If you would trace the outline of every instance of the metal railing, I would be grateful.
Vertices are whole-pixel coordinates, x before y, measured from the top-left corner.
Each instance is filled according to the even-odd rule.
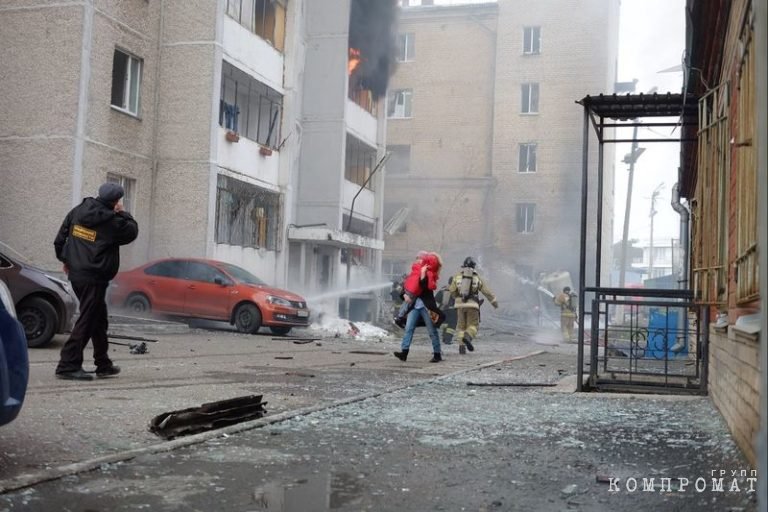
[[[702,394],[707,393],[708,306],[694,303],[692,293],[686,290],[586,288],[593,296],[588,323],[583,330],[584,343],[590,346],[589,356],[584,362],[583,372],[588,371],[588,387],[596,390],[621,391],[668,392]]]

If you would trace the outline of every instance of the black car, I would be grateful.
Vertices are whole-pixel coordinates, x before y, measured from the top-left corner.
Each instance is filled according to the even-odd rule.
[[[8,246],[0,242],[0,278],[9,288],[14,301],[18,317],[24,328],[28,346],[33,348],[45,346],[50,342],[55,334],[71,331],[78,304],[76,297],[68,282],[62,280],[40,269],[25,263],[21,256]]]

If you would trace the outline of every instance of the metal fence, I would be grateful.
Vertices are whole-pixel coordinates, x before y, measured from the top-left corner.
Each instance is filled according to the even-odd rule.
[[[707,394],[708,306],[694,303],[691,291],[682,290],[597,288],[587,288],[594,298],[588,311],[589,321],[584,323],[584,332],[579,335],[590,348],[582,367],[582,372],[589,372],[588,387],[597,390]]]

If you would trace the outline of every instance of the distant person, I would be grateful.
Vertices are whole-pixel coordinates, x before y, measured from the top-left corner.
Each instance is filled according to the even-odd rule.
[[[479,275],[476,269],[476,263],[472,257],[466,257],[460,270],[453,278],[449,289],[455,300],[454,306],[457,314],[457,324],[455,337],[459,340],[459,354],[466,354],[466,350],[474,351],[473,339],[477,336],[480,319],[480,307],[483,301],[480,297],[481,292],[489,300],[494,308],[498,308],[498,304],[495,296],[488,286]]]
[[[431,262],[421,266],[418,276],[420,293],[414,299],[406,316],[405,331],[401,344],[401,350],[393,352],[395,356],[402,361],[407,360],[414,332],[420,320],[426,326],[432,343],[433,351],[433,356],[430,362],[435,363],[442,361],[441,344],[437,328],[444,319],[444,315],[437,305],[435,299],[433,289],[430,290],[428,274],[433,272],[435,281],[439,280],[439,272],[443,262],[436,253],[429,253],[423,260]]]
[[[115,277],[119,267],[119,247],[130,243],[138,237],[138,225],[132,216],[124,210],[120,201],[125,192],[121,185],[109,182],[100,186],[97,198],[87,197],[67,214],[54,241],[56,256],[64,265],[64,269],[80,302],[80,314],[69,338],[61,350],[60,360],[56,369],[56,376],[61,379],[76,380],[92,380],[92,375],[83,370],[84,350],[90,338],[93,344],[93,355],[96,368],[96,376],[100,378],[113,377],[120,373],[120,368],[113,363],[108,356],[108,313],[105,298],[109,281]]]
[[[394,320],[395,324],[402,328],[405,327],[406,316],[414,304],[416,298],[422,293],[421,274],[422,267],[427,267],[426,276],[426,282],[425,286],[430,290],[434,291],[437,287],[439,273],[441,264],[435,254],[424,251],[420,251],[417,256],[411,267],[411,272],[403,279],[403,302]]]
[[[561,293],[554,297],[553,302],[560,308],[561,312],[560,322],[561,324],[561,330],[564,341],[569,342],[573,341],[574,325],[577,317],[576,308],[574,301],[576,294],[571,292],[571,288],[567,286],[563,288]]]

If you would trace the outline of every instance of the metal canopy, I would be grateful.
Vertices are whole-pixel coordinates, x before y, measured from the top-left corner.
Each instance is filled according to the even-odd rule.
[[[579,267],[578,358],[577,390],[582,392],[584,362],[585,320],[587,254],[588,207],[588,203],[595,204],[595,245],[593,250],[594,258],[594,286],[590,286],[590,294],[595,296],[602,290],[600,282],[603,214],[604,176],[604,143],[633,142],[633,152],[638,142],[680,143],[684,145],[697,140],[683,137],[692,135],[690,129],[698,124],[698,100],[693,94],[669,93],[663,94],[589,95],[577,101],[584,109],[583,126],[581,226],[580,255]],[[595,198],[589,198],[589,127],[591,123],[598,139],[597,170],[597,189]],[[638,128],[646,126],[680,126],[685,129],[677,130],[677,137],[638,139]],[[634,127],[631,139],[605,138],[606,132],[612,134],[612,129]],[[654,121],[643,123],[644,118],[666,118],[675,118],[675,122]]]
[[[664,94],[633,94],[619,95],[615,94],[609,95],[586,96],[577,102],[594,115],[603,118],[624,121],[634,121],[621,126],[632,126],[639,123],[638,119],[646,117],[679,117],[683,125],[695,123],[698,116],[698,104],[696,98],[691,94],[684,95],[680,93],[672,93],[668,92]]]

